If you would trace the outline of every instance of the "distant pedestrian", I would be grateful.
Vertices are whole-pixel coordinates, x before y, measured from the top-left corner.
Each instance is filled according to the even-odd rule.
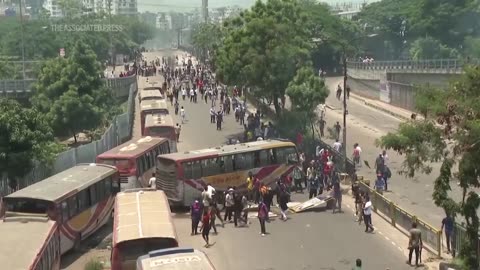
[[[368,195],[366,195],[365,198],[365,204],[363,208],[363,210],[364,222],[366,227],[365,232],[373,232],[374,230],[372,223],[372,216],[371,218],[372,212],[372,204]]]
[[[181,125],[180,125],[177,123],[175,127],[176,141],[179,142],[179,139],[181,131]]]
[[[227,221],[231,223],[234,210],[234,205],[235,203],[234,198],[235,200],[233,191],[234,192],[233,188],[229,188],[226,195],[225,196],[225,212],[224,221],[227,222]]]
[[[182,106],[180,110],[180,115],[182,120],[182,124],[185,123],[186,117],[186,113],[184,107]]]
[[[338,152],[340,152],[340,150],[342,146],[342,145],[337,138],[335,142],[333,145],[333,149]]]
[[[261,229],[261,233],[260,231],[261,236],[265,236],[266,234],[266,230],[265,223],[267,219],[268,215],[268,211],[266,206],[262,199],[258,206],[258,217]]]
[[[210,224],[211,228],[213,228],[215,236],[218,232],[217,233],[216,222],[216,217],[219,213],[218,214],[218,209],[216,203],[213,203],[213,207],[212,205],[209,210],[210,220]]]
[[[280,201],[279,205],[281,212],[281,220],[285,221],[287,220],[286,211],[288,210],[288,206],[287,206],[289,198],[288,194],[285,192],[283,192],[280,196]]]
[[[407,264],[411,265],[411,263],[413,252],[415,252],[415,264],[417,267],[419,266],[420,252],[423,246],[421,231],[417,228],[417,224],[418,223],[414,222],[410,231],[409,245],[408,246],[409,252]]]
[[[333,209],[333,213],[336,213],[337,208],[339,213],[343,212],[342,211],[341,207],[342,203],[342,194],[340,184],[339,182],[335,182],[333,185],[333,192],[335,201]]]
[[[202,216],[202,206],[198,200],[195,200],[193,204],[191,206],[191,210],[190,210],[192,226],[191,230],[191,234],[192,236],[197,234],[198,226]]]
[[[335,125],[334,124],[335,134],[335,139],[338,140],[339,140],[341,130],[341,126],[339,122],[337,121]]]
[[[445,233],[447,249],[447,253],[449,253],[452,251],[450,250],[455,248],[454,244],[452,240],[453,240],[454,226],[454,219],[451,214],[447,213],[445,218],[442,221],[441,231]]]
[[[352,270],[362,270],[362,263],[361,259],[356,259],[356,262],[355,267],[352,268]]]
[[[311,199],[315,197],[317,197],[318,193],[319,185],[319,178],[316,176],[312,175],[309,179],[308,187],[309,191],[309,199]],[[313,168],[312,169],[313,171]]]
[[[207,209],[209,208],[205,208],[203,212],[202,221],[202,225],[201,230],[202,234],[202,238],[205,240],[206,244],[204,247],[208,248],[210,246],[209,239],[209,233],[211,228],[210,221],[210,211]]]

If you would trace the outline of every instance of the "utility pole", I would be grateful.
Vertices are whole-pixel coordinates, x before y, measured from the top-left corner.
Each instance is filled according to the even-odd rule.
[[[25,67],[25,49],[24,30],[24,26],[22,6],[22,1],[24,0],[19,0],[19,3],[20,11],[19,11],[21,23],[21,33],[22,51],[22,68],[23,84],[23,88],[24,92],[26,90],[25,87],[26,74]]]
[[[208,23],[208,0],[202,0],[202,11],[203,19],[205,23]]]
[[[112,31],[109,31],[110,48],[111,60],[111,64],[113,68],[113,71],[115,68],[115,60],[114,49],[113,44]],[[109,27],[111,27],[112,23],[112,0],[108,0],[108,4],[109,20]]]
[[[346,146],[347,140],[347,116],[348,112],[347,107],[347,81],[348,77],[347,70],[347,62],[346,49],[347,48],[343,47],[343,57],[342,61],[343,67],[343,76],[344,74],[343,83],[343,132],[342,149],[342,153],[344,157],[344,169],[346,173],[347,167],[347,160],[348,162],[347,153],[347,144]]]

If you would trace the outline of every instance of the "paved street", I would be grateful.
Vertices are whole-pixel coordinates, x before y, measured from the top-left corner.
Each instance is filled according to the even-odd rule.
[[[234,228],[233,224],[227,224],[225,229],[219,227],[219,235],[211,238],[216,244],[208,249],[203,248],[204,243],[200,235],[194,237],[190,236],[190,217],[186,214],[180,213],[176,215],[175,222],[182,246],[191,246],[206,251],[218,269],[274,269],[278,270],[305,269],[349,269],[357,257],[362,258],[366,269],[409,269],[405,264],[404,254],[379,235],[363,233],[364,227],[353,223],[353,214],[348,208],[344,214],[333,215],[329,212],[314,212],[292,215],[290,220],[285,223],[277,220],[267,225],[267,231],[272,233],[263,239],[259,234],[259,223],[253,219],[250,228]],[[179,105],[185,107],[188,121],[182,127],[181,141],[179,145],[179,151],[189,150],[215,146],[225,142],[227,137],[240,135],[244,128],[236,123],[233,115],[226,116],[223,131],[216,131],[215,124],[210,124],[209,117],[209,105],[202,102],[195,104],[188,101]],[[305,200],[307,195],[299,195],[298,201]]]
[[[392,179],[390,179],[388,184],[391,192],[386,192],[385,196],[391,199],[400,206],[410,212],[429,223],[433,226],[439,228],[444,214],[443,210],[435,206],[432,199],[432,195],[435,178],[438,176],[439,164],[433,164],[433,172],[429,175],[418,174],[413,180],[397,174],[397,172],[401,167],[404,157],[391,151],[387,153],[389,156],[389,165],[392,171]],[[382,149],[375,147],[375,140],[389,132],[394,132],[402,121],[388,114],[367,106],[357,99],[352,98],[348,100],[347,135],[347,155],[351,155],[354,143],[359,143],[362,149],[362,159],[367,160],[372,168],[371,170],[364,166],[361,169],[359,174],[367,177],[372,180],[376,177],[373,167],[375,163],[375,159],[380,153]],[[335,96],[335,91],[338,83],[342,82],[342,78],[328,78],[327,83],[331,92],[326,103],[334,110],[327,110],[326,116],[327,126],[330,127],[338,120],[343,127],[343,95],[341,101],[337,100]],[[459,199],[461,195],[460,190],[456,183],[452,183],[453,194]]]

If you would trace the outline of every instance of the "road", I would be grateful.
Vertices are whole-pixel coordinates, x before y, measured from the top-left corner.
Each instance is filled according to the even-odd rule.
[[[389,166],[392,171],[392,179],[389,180],[388,188],[392,191],[384,193],[386,197],[390,199],[403,208],[437,228],[441,227],[441,221],[445,215],[443,209],[435,206],[432,198],[432,194],[435,180],[438,175],[440,164],[432,164],[433,170],[430,175],[418,174],[413,178],[408,178],[397,173],[401,168],[404,157],[397,154],[392,151],[388,151]],[[375,147],[375,140],[389,132],[395,132],[402,121],[388,114],[367,106],[357,99],[352,98],[348,100],[347,135],[347,155],[351,155],[354,143],[359,143],[362,149],[362,159],[367,160],[373,169],[368,169],[365,165],[361,168],[359,174],[366,176],[370,179],[376,179],[375,172],[373,168],[376,158],[380,153],[382,149]],[[331,93],[326,102],[332,109],[327,111],[326,115],[327,126],[332,127],[335,122],[339,120],[343,127],[343,96],[341,101],[337,100],[335,96],[335,91],[337,86],[342,80],[342,78],[328,78],[326,81]],[[457,199],[461,198],[461,192],[456,183],[452,183],[452,196]]]
[[[291,214],[289,220],[285,222],[273,219],[267,226],[268,235],[264,237],[259,236],[259,225],[257,220],[252,219],[249,227],[236,228],[231,224],[226,224],[224,228],[218,226],[219,234],[210,236],[215,245],[207,249],[203,247],[204,243],[200,235],[196,236],[190,236],[190,219],[188,214],[182,212],[174,214],[174,220],[179,238],[180,245],[184,247],[193,247],[205,251],[218,270],[230,270],[251,269],[255,270],[272,269],[279,270],[306,269],[350,269],[357,258],[362,258],[364,269],[410,269],[405,263],[405,253],[398,247],[405,246],[405,243],[395,246],[380,231],[376,234],[368,234],[363,231],[365,227],[355,224],[351,208],[345,207],[344,213],[332,215],[331,211],[322,210],[297,214]],[[239,136],[243,133],[243,127],[236,123],[233,115],[227,116],[222,131],[217,131],[214,124],[210,124],[209,117],[209,106],[202,101],[196,104],[186,101],[179,104],[185,107],[188,121],[182,125],[182,130],[179,146],[179,151],[183,151],[216,146],[225,142],[228,137]],[[110,253],[106,247],[110,244],[111,227],[107,226],[102,232],[93,236],[91,241],[87,240],[84,244],[86,250],[84,254],[72,254],[62,257],[62,269],[77,270],[82,270],[84,265],[92,258],[102,260],[108,263]],[[297,201],[306,201],[306,194],[298,194],[292,198]],[[161,76],[149,77],[149,82],[154,81],[162,82]],[[139,87],[147,86],[145,78],[139,78]],[[92,245],[98,245],[102,247],[88,250]],[[373,221],[376,225],[380,226],[380,221]],[[147,58],[155,56],[151,54],[147,54]],[[134,131],[134,135],[138,137],[138,131]],[[182,122],[177,117],[177,122]],[[138,121],[138,109],[136,112]]]
[[[211,238],[216,244],[208,249],[203,248],[204,243],[200,236],[190,236],[190,219],[188,215],[183,213],[177,213],[174,219],[181,246],[191,246],[205,251],[210,257],[218,269],[232,270],[241,269],[273,269],[277,270],[306,269],[350,269],[356,258],[363,258],[365,269],[407,269],[404,255],[378,235],[364,233],[363,228],[352,222],[352,212],[347,209],[344,214],[333,215],[329,212],[312,212],[293,215],[289,221],[283,222],[276,220],[267,225],[267,231],[271,233],[265,237],[259,236],[259,223],[254,219],[249,228],[236,228],[231,224],[226,224],[225,228],[219,227],[219,234]],[[180,106],[184,106],[187,113],[188,122],[183,124],[179,151],[198,149],[216,146],[225,142],[227,137],[238,136],[243,133],[243,128],[235,122],[233,115],[225,117],[225,123],[222,131],[217,131],[214,124],[210,124],[209,117],[209,106],[203,102],[195,104],[188,102],[181,102]],[[306,195],[299,195],[298,200],[305,200]]]

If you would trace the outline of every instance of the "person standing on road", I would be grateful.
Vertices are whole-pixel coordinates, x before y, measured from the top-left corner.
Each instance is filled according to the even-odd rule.
[[[288,194],[285,192],[283,192],[280,196],[280,201],[279,205],[281,212],[281,220],[286,221],[287,219],[286,211],[288,210],[288,206],[287,206],[289,198]],[[268,214],[267,215],[268,217]]]
[[[337,121],[335,125],[334,124],[335,134],[335,139],[338,140],[339,140],[341,130],[341,126],[339,122]]]
[[[347,85],[346,92],[346,96],[348,100],[349,98],[351,89],[349,85]]]
[[[180,126],[177,122],[176,124],[175,128],[176,140],[178,143],[179,141],[179,139],[181,131],[181,124]]]
[[[216,113],[215,114],[215,109],[212,105],[209,112],[210,114],[210,121],[211,123],[215,123]]]
[[[180,110],[180,115],[182,120],[182,124],[184,124],[186,119],[186,113],[184,107],[182,106]]]
[[[178,115],[179,109],[179,105],[178,100],[175,100],[174,108],[175,110],[175,115]]]
[[[225,212],[224,221],[227,222],[227,221],[230,222],[232,221],[232,215],[234,211],[234,206],[235,202],[234,200],[234,196],[233,192],[234,192],[233,188],[229,188],[227,193],[225,196]]]
[[[340,150],[342,146],[342,145],[337,138],[335,142],[333,145],[333,149],[338,152],[340,152]]]
[[[372,212],[372,204],[368,195],[366,195],[365,198],[365,204],[363,208],[364,222],[366,227],[365,232],[373,232],[374,230],[372,223],[372,216],[371,218]]]
[[[202,234],[202,238],[205,240],[206,244],[204,247],[208,248],[210,246],[209,239],[209,233],[211,228],[210,223],[210,211],[207,209],[209,208],[205,208],[203,213],[202,220],[202,225],[201,230]]]
[[[183,86],[181,91],[182,95],[182,100],[185,101],[186,96],[187,92],[185,88]]]
[[[340,84],[338,84],[336,92],[336,96],[338,100],[340,100],[342,92],[342,88]]]
[[[250,171],[248,174],[247,180],[246,180],[248,196],[248,198],[251,202],[253,200],[253,196],[254,182],[254,177],[252,172]]]
[[[266,235],[266,230],[265,223],[267,219],[268,215],[268,211],[266,206],[263,202],[263,200],[261,200],[258,206],[258,218],[260,223],[261,231],[260,233],[262,237]]]
[[[190,210],[192,224],[191,233],[192,236],[198,234],[198,226],[202,216],[202,206],[198,200],[195,200],[193,204],[191,206],[191,212]]]
[[[293,170],[292,174],[294,183],[295,191],[296,192],[301,191],[299,192],[303,193],[302,181],[303,175],[302,168],[301,170],[300,166],[296,166]]]
[[[453,250],[455,247],[452,240],[453,240],[454,226],[454,220],[451,214],[447,213],[445,218],[442,221],[441,231],[445,233],[447,249],[447,253],[450,253],[452,248]]]
[[[335,215],[337,208],[339,213],[342,213],[341,204],[342,206],[342,194],[340,184],[339,182],[335,182],[333,185],[333,193],[335,201],[333,209],[333,215],[334,213]]]
[[[421,231],[417,228],[417,224],[418,223],[414,222],[410,231],[409,245],[408,246],[409,252],[407,264],[411,265],[412,257],[413,252],[415,252],[415,264],[418,268],[419,265],[420,253],[421,248],[422,250],[423,244],[421,235]]]
[[[319,121],[320,137],[323,138],[324,136],[324,132],[326,121],[322,118],[321,117]]]
[[[217,130],[221,131],[222,130],[223,114],[223,113],[220,109],[216,114],[216,122]]]
[[[309,178],[308,188],[309,192],[309,199],[311,199],[315,197],[317,197],[318,193],[319,185],[319,179],[313,175],[310,177]],[[309,171],[311,168],[313,172],[313,168],[311,167],[310,166]]]

